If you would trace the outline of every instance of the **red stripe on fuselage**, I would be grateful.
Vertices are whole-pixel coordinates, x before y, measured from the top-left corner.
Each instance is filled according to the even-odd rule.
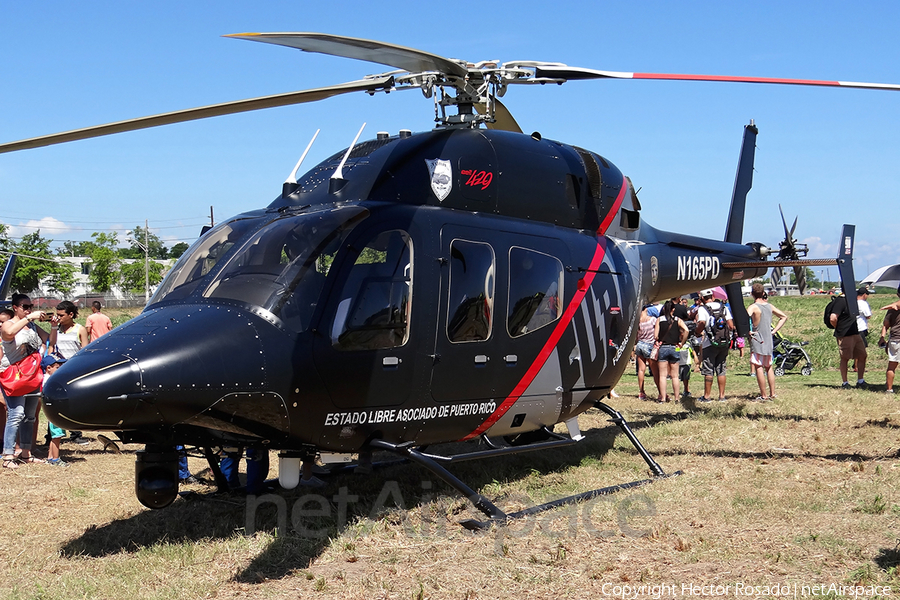
[[[600,237],[591,264],[576,292],[550,336],[535,360],[528,369],[523,377],[510,394],[496,410],[478,427],[461,440],[467,440],[482,434],[495,424],[513,405],[522,395],[533,381],[550,356],[575,314],[578,307],[584,298],[601,264],[606,252],[606,239]]]
[[[626,193],[629,187],[627,182],[629,181],[623,176],[623,181],[616,199],[613,206],[604,218],[599,228],[598,233],[600,235],[604,235],[609,227],[622,204]]]

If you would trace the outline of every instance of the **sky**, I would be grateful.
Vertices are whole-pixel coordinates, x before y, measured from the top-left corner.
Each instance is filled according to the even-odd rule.
[[[0,2],[0,143],[173,110],[342,83],[390,69],[374,64],[222,37],[229,33],[293,31],[321,32],[378,40],[465,60],[539,60],[603,70],[682,73],[900,83],[900,4],[892,2],[777,1],[689,2],[594,1],[552,3],[523,0],[468,4],[415,1],[326,3],[294,0],[113,2],[45,0],[41,2]],[[719,239],[723,238],[744,125],[754,120],[759,129],[753,190],[749,194],[744,239],[776,247],[784,236],[779,204],[800,243],[809,244],[809,258],[834,258],[843,222],[856,224],[856,280],[883,265],[900,263],[900,92],[700,82],[605,80],[510,88],[503,101],[526,132],[593,150],[618,166],[639,187],[644,221],[662,229]],[[116,232],[123,241],[128,230],[145,222],[167,244],[194,241],[213,210],[214,222],[271,203],[316,129],[322,130],[301,172],[350,144],[363,122],[368,123],[361,139],[374,138],[377,131],[427,131],[433,127],[433,102],[415,91],[370,97],[361,93],[290,107],[276,108],[0,155],[0,220],[15,238],[39,229],[56,242],[88,240],[94,231]],[[836,267],[814,269],[821,278],[837,280]]]

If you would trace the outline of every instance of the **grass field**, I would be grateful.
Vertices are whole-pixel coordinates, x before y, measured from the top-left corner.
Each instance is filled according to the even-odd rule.
[[[483,518],[471,505],[423,470],[410,466],[387,467],[368,476],[335,475],[321,493],[283,492],[253,500],[237,495],[210,495],[202,484],[189,487],[193,493],[161,511],[144,510],[134,498],[134,446],[126,446],[120,456],[103,451],[98,441],[84,447],[63,444],[67,470],[37,464],[0,473],[0,552],[6,568],[0,571],[0,597],[12,599],[375,598],[575,598],[605,597],[726,598],[896,596],[900,591],[900,453],[900,404],[884,391],[885,353],[870,347],[869,391],[839,389],[835,343],[820,321],[825,298],[773,298],[791,317],[784,331],[787,339],[808,341],[815,369],[809,378],[793,372],[778,379],[778,399],[765,405],[746,400],[758,393],[746,359],[731,355],[726,404],[662,404],[637,400],[636,376],[630,372],[616,388],[621,397],[609,402],[630,420],[640,440],[668,473],[682,473],[644,487],[560,509],[477,534],[457,524],[465,518]],[[646,464],[604,414],[591,410],[580,421],[588,439],[573,448],[453,465],[453,472],[508,512],[541,501],[649,476]],[[892,297],[870,297],[876,317]],[[190,458],[192,471],[202,471],[203,460]],[[693,374],[691,390],[701,389],[701,377]]]

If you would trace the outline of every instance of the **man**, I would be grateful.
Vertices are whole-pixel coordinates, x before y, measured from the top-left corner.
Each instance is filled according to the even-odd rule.
[[[752,325],[752,331],[750,337],[750,359],[751,367],[755,374],[760,391],[760,395],[755,400],[764,402],[775,397],[775,377],[774,372],[771,368],[774,348],[773,336],[782,328],[788,318],[786,314],[768,302],[768,295],[761,283],[754,283],[751,289],[751,294],[755,302],[747,309]],[[773,315],[779,318],[776,326],[772,327]],[[768,382],[769,396],[766,395],[766,382]]]
[[[870,292],[865,286],[857,289],[857,302],[858,306],[857,327],[861,338],[865,347],[868,348],[868,321],[872,314],[871,308],[867,301]],[[853,371],[857,371],[855,361],[851,368]]]
[[[864,390],[867,386],[864,377],[867,355],[867,351],[860,336],[856,320],[850,313],[846,296],[840,296],[835,299],[829,319],[831,324],[834,328],[834,335],[838,344],[840,355],[840,361],[839,366],[842,379],[842,389],[849,389],[850,385],[848,381],[848,364],[851,359],[855,359],[858,379],[856,387]]]
[[[711,402],[710,396],[712,388],[713,377],[717,378],[718,390],[718,401],[725,401],[726,369],[726,363],[730,342],[734,329],[733,318],[729,308],[723,303],[713,298],[713,289],[707,289],[700,292],[701,302],[695,317],[695,335],[703,337],[701,373],[704,377],[704,395],[697,400],[701,402]]]
[[[90,338],[90,343],[112,330],[112,324],[108,316],[101,312],[102,306],[99,301],[94,301],[91,306],[92,310],[92,314],[86,318],[86,328]]]

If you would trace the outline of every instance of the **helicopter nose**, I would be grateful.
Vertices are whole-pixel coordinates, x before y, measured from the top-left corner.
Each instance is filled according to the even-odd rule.
[[[141,373],[137,362],[125,356],[117,356],[118,360],[110,360],[108,355],[102,359],[102,364],[97,364],[99,356],[93,355],[79,361],[82,368],[77,371],[60,369],[45,381],[43,392],[44,407],[49,419],[57,425],[66,429],[78,429],[91,428],[99,430],[121,428],[126,421],[131,421],[148,398],[146,393],[142,391]]]
[[[100,338],[76,354],[46,380],[43,391],[48,418],[58,426],[69,429],[130,430],[183,423],[206,410],[224,398],[263,390],[267,387],[266,360],[256,323],[260,319],[236,307],[194,304],[168,306],[148,311]]]

